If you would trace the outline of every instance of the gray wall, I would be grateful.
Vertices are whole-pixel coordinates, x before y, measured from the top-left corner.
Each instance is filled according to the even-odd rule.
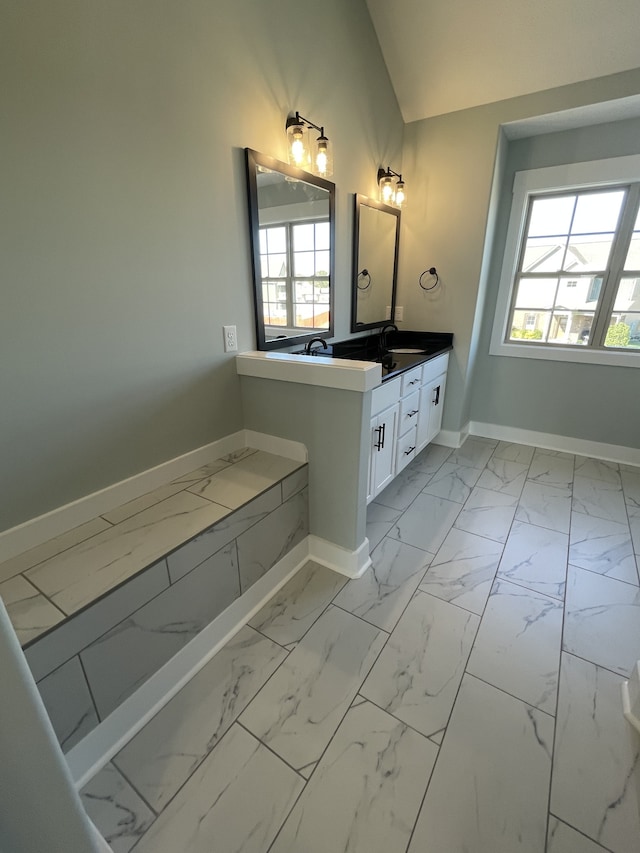
[[[620,367],[492,356],[488,353],[511,203],[511,190],[515,171],[640,153],[640,119],[635,119],[510,141],[503,175],[502,188],[489,275],[490,285],[487,294],[472,393],[471,410],[473,420],[528,429],[631,447],[640,447],[640,370],[632,367]]]
[[[2,72],[2,297],[0,315],[0,483],[0,531],[243,427],[239,383],[232,356],[223,354],[222,324],[237,324],[240,351],[255,347],[242,148],[248,147],[285,159],[284,121],[294,109],[324,125],[334,144],[334,178],[337,188],[336,336],[349,334],[352,193],[375,194],[377,166],[400,159],[403,126],[364,0],[325,0],[321,9],[311,0],[217,0],[211,3],[113,0],[33,0],[5,5],[0,41]]]
[[[631,370],[567,365],[560,370],[540,361],[489,357],[485,322],[491,323],[499,272],[490,262],[498,206],[507,151],[501,145],[503,125],[632,96],[640,92],[640,69],[411,123],[406,126],[403,170],[411,200],[403,214],[398,304],[404,307],[403,327],[454,332],[454,351],[450,360],[443,428],[458,431],[471,419],[615,443],[637,446],[639,432],[621,423],[612,431],[609,416],[593,415],[594,401],[601,392],[604,406],[620,398],[620,393],[601,387],[610,383],[626,390],[626,402],[614,410],[626,421],[625,406],[632,406]],[[441,276],[441,286],[429,295],[418,288],[418,275],[433,264]],[[577,148],[566,147],[563,155],[578,160],[591,158],[585,130]],[[546,399],[545,405],[523,405],[538,385]]]
[[[309,532],[349,551],[354,551],[362,545],[366,534],[366,497],[370,440],[371,392],[364,393],[242,376],[241,382],[246,428],[292,440],[305,442],[309,455]]]

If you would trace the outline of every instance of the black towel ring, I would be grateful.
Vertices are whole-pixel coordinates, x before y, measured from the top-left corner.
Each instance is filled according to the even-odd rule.
[[[372,280],[370,275],[368,269],[364,268],[358,273],[357,278],[356,284],[358,289],[362,291],[367,290],[371,285]],[[363,285],[360,284],[360,278],[367,279],[367,283]]]
[[[435,267],[432,267],[422,272],[419,278],[419,285],[423,290],[428,291],[435,289],[439,282],[439,277],[437,271]],[[423,277],[428,274],[435,277],[435,281],[429,286],[425,286],[423,283]]]

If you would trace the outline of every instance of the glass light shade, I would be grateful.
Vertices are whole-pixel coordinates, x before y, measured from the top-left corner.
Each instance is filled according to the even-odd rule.
[[[288,152],[289,163],[298,168],[308,170],[310,165],[310,156],[308,130],[305,125],[294,121],[287,126]]]
[[[332,147],[328,138],[322,132],[315,142],[315,146],[313,162],[313,172],[320,177],[327,178],[333,174],[333,164]]]
[[[386,204],[391,204],[394,197],[394,190],[392,177],[390,175],[386,175],[380,179],[380,191],[381,201]]]
[[[397,183],[395,193],[395,203],[397,207],[402,207],[406,200],[406,191],[404,181],[399,180]]]

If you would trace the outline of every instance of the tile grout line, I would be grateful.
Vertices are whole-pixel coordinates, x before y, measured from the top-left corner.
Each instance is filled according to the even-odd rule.
[[[144,832],[148,831],[158,818],[160,812],[150,804],[144,795],[142,794],[124,771],[114,763],[112,758],[105,766],[112,764],[117,772],[122,776],[127,783],[142,801],[147,806],[154,816],[152,823]]]
[[[473,614],[479,617],[478,625],[465,662],[460,680],[445,724],[442,730],[443,734],[442,740],[438,747],[438,752],[423,796],[420,803],[407,844],[406,851],[409,851],[415,832],[418,822],[428,795],[430,785],[435,775],[442,752],[442,747],[445,741],[448,729],[460,692],[464,678],[467,673],[467,668],[482,622],[491,592],[485,602],[483,609],[482,614]],[[492,588],[495,580],[500,560],[497,562],[492,583]],[[454,520],[447,534],[452,530],[456,520]],[[506,545],[503,544],[502,554]],[[489,458],[492,458],[493,452]]]
[[[551,746],[549,781],[549,787],[547,799],[547,815],[545,839],[545,851],[549,841],[549,834],[553,787],[557,745],[559,737],[558,714],[560,706],[562,661],[564,646],[565,627],[567,612],[568,572],[570,555],[573,499],[573,481],[572,479],[571,490],[569,524],[567,547],[567,560],[565,570],[565,590],[562,611],[562,619],[558,657],[558,675],[554,721],[554,727],[553,740]],[[573,475],[575,479],[575,457],[574,455]]]

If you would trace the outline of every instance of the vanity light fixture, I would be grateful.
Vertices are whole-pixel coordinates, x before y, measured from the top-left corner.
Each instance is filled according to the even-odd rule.
[[[286,130],[288,142],[288,155],[290,164],[309,171],[322,178],[329,178],[333,173],[333,161],[331,144],[324,131],[324,127],[315,124],[302,116],[296,111],[295,116],[288,116],[286,123]],[[319,133],[318,137],[309,141],[309,130],[314,130]]]
[[[386,169],[378,168],[377,179],[380,189],[380,196],[383,203],[391,205],[401,208],[406,200],[406,190],[405,183],[401,174],[394,171],[389,167]],[[394,183],[394,178],[397,179]]]

